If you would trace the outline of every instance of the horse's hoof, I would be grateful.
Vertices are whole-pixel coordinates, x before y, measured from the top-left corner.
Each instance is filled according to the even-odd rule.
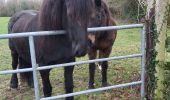
[[[110,84],[106,82],[103,82],[102,85],[102,87],[106,87],[111,85]]]
[[[74,100],[74,97],[68,97],[66,98],[64,99],[66,100]]]
[[[17,88],[10,88],[9,90],[12,92],[16,93],[19,89]]]
[[[48,93],[44,94],[44,97],[50,97],[51,95],[51,93]]]
[[[30,88],[34,88],[34,83],[30,82],[32,83],[28,83],[28,85]]]
[[[49,97],[53,94],[50,92],[45,92],[44,95],[44,97]]]
[[[11,83],[10,86],[10,88],[15,89],[19,88],[18,87],[18,84],[17,83],[13,84],[15,83]]]
[[[31,88],[34,88],[34,84],[32,84],[28,86]]]
[[[34,88],[34,83],[33,78],[29,78],[27,81],[27,83],[30,88]]]
[[[95,88],[94,85],[90,85],[89,84],[88,89],[94,89]]]
[[[45,86],[47,87],[43,87],[44,98],[45,97],[50,97],[52,94],[52,87],[50,86]]]

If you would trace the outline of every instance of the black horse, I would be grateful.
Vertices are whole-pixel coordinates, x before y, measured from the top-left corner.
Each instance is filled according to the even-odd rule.
[[[111,31],[106,31],[93,33],[89,33],[88,38],[90,42],[88,46],[89,46],[88,55],[90,60],[93,59],[95,59],[97,55],[97,50],[99,50],[99,58],[105,58],[109,57],[110,53],[111,53],[112,47],[116,38],[117,34],[117,31],[115,30]],[[106,3],[102,0],[101,7],[96,6],[95,11],[94,17],[91,18],[90,22],[89,27],[93,27],[110,26],[115,26],[116,24],[113,18],[110,13],[109,9]],[[107,80],[107,74],[108,62],[106,61],[102,62],[100,62],[99,65],[101,66],[102,70],[101,69],[102,77],[102,86],[106,86],[108,85]],[[91,63],[90,65],[89,63],[89,89],[94,88],[94,83],[95,67],[95,63]]]
[[[56,64],[63,63],[74,62],[76,57],[84,56],[87,51],[87,41],[88,43],[87,34],[87,28],[90,19],[93,15],[94,10],[95,6],[101,7],[101,0],[44,0],[41,8],[40,12],[34,11],[22,11],[17,13],[10,18],[8,29],[9,33],[24,32],[40,31],[59,30],[66,30],[66,34],[62,35],[44,36],[38,36],[34,38],[37,63],[41,66],[51,65]],[[14,38],[9,40],[9,46],[11,50],[12,62],[12,68],[16,70],[17,66],[18,64],[20,68],[27,68],[31,66],[30,53],[29,49],[28,38]],[[73,92],[73,72],[74,66],[64,67],[65,89],[66,93],[70,93]],[[51,96],[52,91],[52,87],[49,78],[49,74],[50,70],[42,70],[40,72],[42,80],[44,96],[46,97]],[[23,73],[20,75],[27,80],[29,86],[33,87],[33,82],[32,73],[28,72],[29,73]],[[18,88],[18,79],[16,74],[12,74],[10,88]],[[65,99],[73,100],[73,97],[69,97]]]

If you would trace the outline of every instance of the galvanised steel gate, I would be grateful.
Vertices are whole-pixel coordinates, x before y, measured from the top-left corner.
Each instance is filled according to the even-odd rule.
[[[28,37],[29,39],[30,52],[31,54],[32,68],[21,69],[13,70],[0,71],[0,75],[6,74],[19,73],[24,72],[28,72],[33,71],[34,84],[35,98],[37,100],[51,100],[56,99],[63,98],[71,96],[74,96],[82,94],[87,94],[95,92],[102,91],[110,89],[125,87],[141,84],[141,98],[145,97],[144,96],[144,81],[145,67],[144,69],[145,63],[145,28],[143,24],[132,24],[130,25],[112,26],[105,27],[89,28],[88,27],[88,32],[102,31],[115,30],[119,30],[135,28],[140,28],[141,30],[141,49],[140,54],[135,54],[123,56],[112,57],[99,59],[76,62],[73,62],[69,63],[61,64],[46,66],[42,66],[38,67],[36,63],[35,51],[34,44],[34,36],[54,35],[65,34],[65,31],[61,30],[62,31],[50,31],[36,32],[18,33],[12,34],[8,34],[0,35],[0,39],[18,38],[21,37]],[[40,98],[38,80],[37,75],[37,71],[42,70],[48,69],[55,68],[65,67],[75,65],[85,64],[97,62],[106,61],[123,59],[127,59],[128,58],[141,58],[141,79],[142,80],[129,83],[122,84],[105,87],[94,89],[87,90],[83,91],[66,94],[50,97],[44,98]]]

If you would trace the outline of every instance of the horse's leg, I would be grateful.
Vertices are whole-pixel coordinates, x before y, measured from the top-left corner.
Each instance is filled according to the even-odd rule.
[[[50,70],[49,69],[47,70],[41,70],[40,72],[42,80],[43,88],[43,92],[45,97],[48,97],[52,95],[52,87],[50,82],[49,75]]]
[[[65,82],[64,80],[65,84],[65,89],[66,95],[68,93],[72,93],[73,91],[73,86],[74,88],[73,83],[73,74],[74,66],[67,66],[69,67],[65,67],[64,70],[64,74]],[[66,100],[72,100],[75,98],[73,97],[67,97]]]
[[[102,86],[104,87],[109,85],[107,82],[107,73],[108,65],[108,61],[102,61],[104,62],[100,62],[99,65],[101,66],[102,70],[101,69],[102,77]],[[109,48],[104,50],[100,50],[99,53],[99,58],[105,58],[109,57],[109,56],[111,52],[112,48],[111,47]]]
[[[32,72],[23,72],[25,73],[20,73],[21,81],[22,83],[26,83],[24,82],[26,81],[29,87],[33,88],[34,86],[33,81],[33,77]],[[19,67],[20,69],[29,68],[31,67],[31,63],[29,63],[24,60],[20,57],[19,58]]]
[[[33,72],[26,72],[25,75],[26,75],[26,79],[27,83],[30,88],[34,88],[33,74]],[[26,66],[25,64],[26,68],[32,68],[31,62],[29,63],[25,62]]]
[[[17,69],[18,61],[18,56],[17,52],[13,51],[11,51],[12,62],[12,66],[13,70],[16,70]],[[10,87],[13,88],[18,88],[18,81],[17,74],[16,73],[12,74],[12,75],[10,83]]]
[[[95,69],[95,63],[90,63],[89,66],[89,84],[88,88],[91,89],[95,88],[94,87],[94,83]],[[95,59],[96,58],[97,50],[90,48],[90,50],[88,52],[88,56],[90,60]]]
[[[33,73],[34,72],[26,72],[27,78],[27,83],[30,88],[34,88]],[[31,65],[28,66],[31,67]]]
[[[28,72],[27,75],[28,73],[28,78],[27,82],[29,87],[31,88],[35,88],[34,87],[33,74],[33,72]]]

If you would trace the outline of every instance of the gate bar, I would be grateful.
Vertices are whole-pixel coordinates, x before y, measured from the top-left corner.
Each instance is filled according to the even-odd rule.
[[[58,30],[56,31],[46,31],[32,32],[17,33],[4,34],[0,35],[0,39],[2,39],[15,38],[22,37],[34,36],[38,36],[53,35],[58,35],[65,34],[65,31],[63,30]],[[141,28],[145,25],[141,24],[133,24],[129,25],[125,25],[113,26],[100,27],[92,28],[88,28],[88,32],[102,31],[115,30],[132,29],[130,28]]]
[[[54,100],[63,98],[73,96],[84,94],[87,94],[101,91],[113,89],[117,88],[126,87],[134,85],[137,85],[143,83],[141,81],[138,81],[134,82],[128,83],[116,85],[104,87],[95,89],[93,89],[82,91],[72,93],[66,94],[55,96],[45,98],[39,99],[42,100]]]
[[[68,63],[67,63],[55,65],[46,66],[38,67],[37,70],[43,70],[47,69],[58,68],[70,66],[83,64],[87,64],[92,63],[106,61],[117,60],[131,58],[142,57],[142,54],[133,54],[135,55],[121,56],[117,57],[113,57],[98,59],[83,61],[76,62]]]
[[[67,63],[61,64],[52,65],[46,66],[42,66],[37,68],[37,70],[43,70],[47,69],[58,68],[70,66],[75,65],[85,64],[97,62],[107,61],[114,60],[126,59],[131,58],[142,57],[142,54],[132,54],[134,55],[121,56],[115,57],[103,58],[91,60],[82,61],[76,62]],[[23,69],[12,70],[0,71],[0,75],[3,74],[9,74],[16,73],[27,72],[28,71],[29,72],[34,70],[31,68],[26,68],[25,70]]]
[[[102,31],[106,31],[115,30],[119,30],[128,29],[137,28],[141,28],[145,25],[141,24],[133,24],[129,25],[125,25],[113,26],[97,27],[93,28],[88,28],[88,32]]]
[[[30,72],[34,70],[31,68],[23,68],[25,69],[20,69],[12,70],[0,71],[0,75],[9,74],[17,73]]]
[[[48,31],[34,32],[18,33],[12,34],[8,34],[0,35],[0,39],[5,39],[23,37],[29,37],[29,41],[31,57],[32,68],[23,69],[13,70],[4,71],[0,71],[0,74],[9,74],[24,71],[22,72],[33,71],[34,85],[35,96],[36,100],[38,100],[40,99],[39,90],[38,79],[37,74],[37,70],[43,70],[47,69],[64,67],[74,65],[90,63],[105,61],[120,59],[132,58],[137,57],[141,57],[141,81],[134,82],[122,84],[110,86],[102,88],[95,89],[83,91],[67,94],[56,96],[46,98],[42,98],[41,100],[45,100],[68,97],[70,96],[74,96],[82,94],[91,93],[106,90],[116,88],[125,87],[133,85],[141,84],[141,96],[143,99],[144,95],[144,85],[145,63],[145,28],[143,24],[133,24],[129,25],[113,26],[100,27],[94,28],[88,28],[88,32],[102,31],[117,30],[127,29],[136,28],[142,28],[142,32],[141,47],[141,53],[143,54],[135,54],[131,55],[114,57],[99,59],[84,61],[68,63],[61,64],[55,65],[46,66],[38,67],[37,69],[36,60],[34,42],[34,36],[54,35],[58,35],[65,34],[66,31],[62,30],[56,31]]]

